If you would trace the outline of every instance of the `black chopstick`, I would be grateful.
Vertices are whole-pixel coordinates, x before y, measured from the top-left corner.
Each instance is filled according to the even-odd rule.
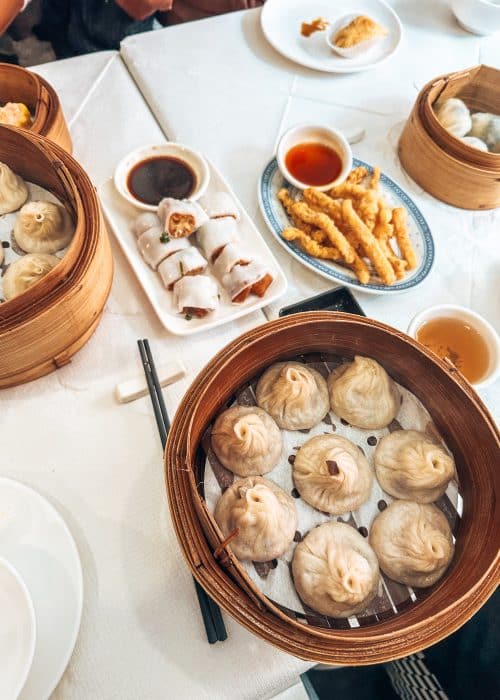
[[[170,423],[167,411],[148,340],[138,340],[138,345],[156,421],[163,448],[165,448]],[[220,608],[208,595],[198,582],[193,578],[200,608],[204,623],[208,641],[211,644],[228,639]]]

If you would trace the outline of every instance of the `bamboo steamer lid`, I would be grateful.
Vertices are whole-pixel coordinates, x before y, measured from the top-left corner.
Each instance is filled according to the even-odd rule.
[[[28,131],[47,137],[70,153],[72,152],[72,143],[62,108],[57,94],[50,84],[40,76],[22,67],[4,63],[0,63],[0,105],[9,102],[20,102],[26,104],[34,118],[33,123]]]
[[[500,115],[500,70],[482,65],[468,70],[441,77],[427,84],[420,93],[402,133],[399,144],[399,154],[402,165],[411,177],[425,190],[440,200],[461,208],[475,210],[492,209],[500,206],[500,154],[480,151],[466,144],[446,131],[436,117],[433,106],[436,101],[453,97],[463,99],[472,112],[483,111]]]
[[[245,333],[218,353],[193,382],[177,411],[170,431],[165,453],[166,487],[175,530],[183,553],[194,576],[219,605],[254,634],[293,655],[316,663],[362,665],[383,662],[408,655],[438,642],[466,622],[494,591],[499,581],[500,561],[500,473],[497,466],[500,443],[500,435],[491,416],[471,387],[459,374],[407,335],[376,321],[351,315],[328,312],[308,312],[276,320]],[[424,596],[398,614],[360,628],[338,629],[319,627],[290,615],[267,598],[251,580],[228,546],[221,547],[223,537],[203,498],[203,456],[200,452],[201,439],[213,419],[242,385],[261,374],[263,370],[275,361],[294,358],[302,353],[333,352],[343,355],[365,354],[380,361],[397,382],[405,386],[423,402],[455,456],[465,508],[458,529],[454,560],[446,575]]]
[[[96,328],[111,287],[113,263],[109,241],[95,190],[90,180],[79,164],[64,150],[47,139],[28,131],[2,126],[0,130],[0,161],[6,163],[20,176],[49,190],[64,204],[75,222],[75,234],[66,254],[54,269],[24,293],[0,305],[0,389],[37,378],[69,362],[72,356],[88,339]]]

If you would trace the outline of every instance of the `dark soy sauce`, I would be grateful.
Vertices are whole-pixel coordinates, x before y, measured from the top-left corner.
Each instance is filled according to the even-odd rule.
[[[158,156],[141,161],[133,167],[128,176],[127,183],[128,189],[138,200],[147,204],[156,205],[165,197],[171,197],[177,199],[187,199],[193,192],[196,185],[196,178],[195,174],[188,164],[177,158],[166,156]]]

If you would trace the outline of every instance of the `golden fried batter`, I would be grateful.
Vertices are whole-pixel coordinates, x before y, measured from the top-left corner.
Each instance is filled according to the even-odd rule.
[[[394,228],[394,233],[403,258],[407,261],[409,270],[416,268],[417,263],[416,255],[411,243],[407,229],[406,222],[406,210],[401,207],[393,209],[392,221]]]
[[[314,257],[338,261],[342,257],[339,251],[334,247],[321,245],[312,239],[303,231],[294,227],[289,227],[283,231],[281,235],[285,240],[297,242],[305,252]]]
[[[342,206],[344,218],[352,233],[361,244],[365,253],[373,263],[374,267],[383,283],[389,285],[394,283],[397,278],[393,269],[382,250],[377,240],[369,229],[355,212],[351,200],[344,200]]]

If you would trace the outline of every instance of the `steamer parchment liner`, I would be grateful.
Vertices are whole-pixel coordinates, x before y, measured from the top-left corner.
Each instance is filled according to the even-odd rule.
[[[322,311],[297,314],[276,320],[250,330],[227,345],[203,369],[187,391],[174,417],[165,452],[166,485],[174,528],[182,551],[194,576],[220,606],[248,630],[286,652],[312,662],[332,664],[365,665],[400,658],[436,643],[463,625],[484,603],[494,591],[500,579],[500,471],[497,466],[500,449],[500,434],[491,415],[472,388],[457,372],[405,334],[380,322],[349,314]],[[455,458],[465,507],[456,535],[455,555],[447,574],[429,594],[398,614],[363,627],[346,629],[319,628],[293,619],[275,605],[255,586],[228,547],[217,559],[213,553],[224,539],[198,490],[196,461],[203,435],[213,420],[240,387],[259,375],[273,362],[296,357],[302,353],[333,352],[343,356],[366,355],[379,361],[396,381],[407,388],[424,403]]]
[[[346,521],[366,537],[375,516],[394,499],[382,490],[375,477],[370,500],[357,511],[336,517],[318,511],[301,499],[293,484],[291,463],[298,448],[313,436],[325,434],[335,434],[349,439],[362,450],[374,471],[373,455],[381,436],[402,428],[420,430],[447,449],[426,409],[416,397],[400,385],[401,407],[394,421],[385,429],[372,431],[355,428],[339,418],[331,410],[322,422],[309,430],[281,431],[284,444],[279,464],[263,477],[276,483],[287,493],[294,497],[298,515],[298,527],[294,541],[280,559],[262,563],[242,562],[243,567],[255,585],[281,610],[298,621],[325,628],[347,629],[372,624],[395,615],[429,594],[430,589],[413,589],[400,584],[383,575],[379,595],[361,614],[345,619],[326,617],[304,606],[294,588],[290,566],[295,546],[311,528],[331,520]],[[210,447],[210,427],[205,434],[201,446],[205,459],[197,459],[197,480],[201,495],[205,498],[209,511],[213,515],[217,502],[224,490],[239,478],[222,466]],[[453,533],[458,529],[462,504],[456,481],[452,481],[445,494],[436,504],[446,516]],[[335,355],[317,354],[292,358],[317,370],[326,378],[333,368],[342,363],[343,359]],[[240,389],[228,405],[255,405],[255,389],[258,378]]]

